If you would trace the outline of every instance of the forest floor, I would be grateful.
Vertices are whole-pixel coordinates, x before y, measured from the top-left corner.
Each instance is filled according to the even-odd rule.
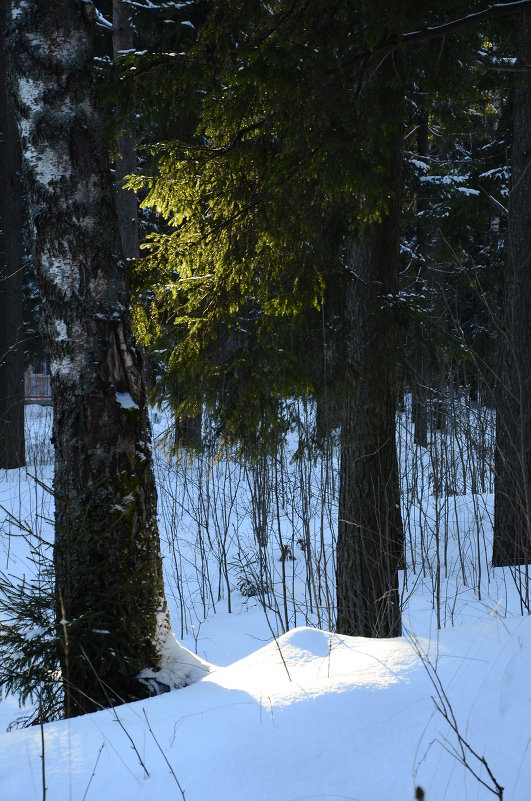
[[[323,551],[322,495],[312,509],[311,543],[316,555],[312,574],[303,541],[293,535],[289,577],[280,584],[282,535],[300,525],[284,503],[285,520],[279,521],[280,542],[271,533],[268,594],[256,592],[248,488],[242,477],[237,481],[218,460],[214,468],[173,466],[169,482],[168,459],[162,454],[158,469],[160,514],[168,597],[176,638],[212,665],[209,673],[195,684],[159,697],[72,719],[0,734],[0,798],[4,801],[149,801],[173,799],[191,801],[288,801],[346,799],[357,801],[412,801],[416,786],[423,787],[427,801],[499,798],[508,801],[528,801],[531,784],[531,620],[526,614],[522,574],[489,567],[492,500],[487,481],[483,494],[467,492],[467,482],[447,494],[428,491],[432,457],[418,467],[426,477],[425,496],[412,481],[408,454],[401,459],[409,477],[403,496],[412,499],[407,507],[408,569],[402,576],[404,636],[390,641],[344,637],[324,631],[331,611],[315,600],[332,577],[333,558],[320,574],[318,558]],[[28,406],[28,470],[9,471],[0,477],[0,546],[1,570],[19,581],[35,569],[30,550],[52,536],[51,465],[49,410]],[[18,699],[9,696],[0,703],[0,732],[20,714]],[[155,415],[155,433],[160,436],[166,419]],[[183,488],[183,469],[188,474],[188,497]],[[223,486],[223,499],[215,494]]]

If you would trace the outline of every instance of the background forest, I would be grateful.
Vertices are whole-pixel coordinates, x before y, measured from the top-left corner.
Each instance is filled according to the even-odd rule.
[[[0,463],[1,467],[0,682],[7,698],[0,704],[2,723],[39,724],[35,734],[8,734],[0,741],[11,799],[66,794],[60,763],[69,754],[70,797],[102,792],[114,767],[97,770],[104,744],[120,750],[106,722],[115,721],[135,754],[134,781],[116,790],[138,799],[171,792],[182,798],[387,798],[396,787],[399,798],[454,793],[522,798],[529,772],[526,676],[531,548],[531,170],[531,2],[403,3],[305,0],[211,2],[3,0],[2,9],[0,219],[2,241],[0,299]],[[226,704],[221,695],[230,690],[229,709],[245,694],[267,706],[273,730],[256,734],[254,718],[225,716],[178,739],[176,722]],[[281,768],[271,786],[263,755],[256,773],[231,771],[216,742],[228,732],[240,749],[267,747]],[[24,368],[47,361],[54,408],[24,404]],[[52,721],[80,716],[75,735],[91,744],[73,767],[71,746],[51,746],[66,728]],[[31,786],[13,770],[22,744],[43,776]],[[199,778],[192,766],[203,747],[213,771]],[[171,715],[154,695],[196,683],[171,695]],[[350,700],[361,703],[357,730],[351,728]],[[328,737],[338,746],[318,768]],[[157,753],[168,780],[148,764]],[[346,768],[350,753],[364,752],[368,754]],[[174,742],[183,759],[173,768]]]

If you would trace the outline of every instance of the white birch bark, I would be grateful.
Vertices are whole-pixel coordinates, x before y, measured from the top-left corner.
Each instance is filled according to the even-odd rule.
[[[156,499],[140,355],[133,342],[130,325],[125,272],[93,76],[93,4],[81,0],[16,0],[12,5],[9,47],[11,58],[12,91],[16,101],[37,269],[43,307],[45,338],[51,367],[54,408],[56,534],[54,551],[58,632],[67,716],[147,695],[156,687],[162,652],[168,653],[169,621],[165,602],[156,515]],[[179,678],[183,685],[193,668],[189,666]],[[137,678],[140,671],[151,679],[146,682]]]

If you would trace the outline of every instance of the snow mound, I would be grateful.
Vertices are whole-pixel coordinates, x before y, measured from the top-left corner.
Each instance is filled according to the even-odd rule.
[[[494,797],[449,753],[456,741],[449,724],[433,705],[438,694],[426,668],[435,668],[462,734],[487,762],[511,801],[527,801],[531,782],[531,756],[529,752],[531,641],[531,619],[515,618],[510,625],[493,618],[486,623],[440,632],[437,639],[420,641],[405,638],[383,641],[338,636],[306,628],[296,629],[228,667],[214,669],[192,686],[144,701],[44,726],[47,797],[56,801],[78,800],[149,801],[158,798],[182,798],[175,778],[184,790],[186,801],[328,801],[337,797],[361,801],[412,801],[416,783],[424,787],[427,801],[459,798],[485,801]],[[0,736],[0,782],[2,797],[10,801],[42,799],[42,733],[35,728]],[[484,769],[475,762],[476,771],[488,782]]]
[[[169,689],[173,690],[182,688],[196,682],[205,677],[212,668],[210,664],[180,644],[173,633],[168,631],[163,642],[159,644],[160,660],[159,670],[145,669],[140,672],[139,678],[149,686],[153,687],[156,694],[159,689],[165,690]]]

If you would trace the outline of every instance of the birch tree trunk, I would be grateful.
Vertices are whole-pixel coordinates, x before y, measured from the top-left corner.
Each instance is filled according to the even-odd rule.
[[[24,355],[23,332],[23,274],[22,215],[21,158],[18,134],[14,113],[7,91],[7,67],[5,50],[3,45],[0,49],[0,467],[8,469],[22,467],[25,463],[24,417]],[[0,42],[4,43],[7,14],[7,0],[0,1]]]
[[[16,101],[35,253],[43,309],[45,340],[50,362],[54,403],[53,441],[55,448],[55,547],[57,626],[67,716],[148,695],[152,688],[137,677],[142,668],[157,670],[162,642],[169,632],[156,518],[156,499],[140,356],[134,344],[130,327],[125,268],[114,206],[112,182],[105,152],[93,76],[93,5],[82,0],[14,0],[10,39],[12,89]]]
[[[496,412],[495,501],[493,565],[512,565],[531,562],[531,319],[529,310],[531,303],[531,73],[528,68],[519,81],[514,96],[514,127],[512,153],[506,267],[504,293],[504,335],[500,346],[499,379],[496,383]],[[521,18],[518,36],[518,64],[529,65],[531,61],[531,14],[527,11]]]
[[[381,221],[367,224],[357,239],[353,240],[346,260],[350,276],[346,291],[345,313],[347,394],[342,422],[337,563],[337,631],[348,635],[372,637],[390,637],[402,634],[398,587],[398,570],[403,551],[403,534],[395,434],[396,397],[396,351],[399,339],[392,312],[385,311],[388,295],[396,293],[398,285],[399,228],[399,190],[402,134],[402,93],[393,84],[395,80],[391,63],[382,66],[371,88],[371,101],[378,120],[385,109],[387,132],[384,149],[375,142],[375,163],[383,166],[388,193]]]

